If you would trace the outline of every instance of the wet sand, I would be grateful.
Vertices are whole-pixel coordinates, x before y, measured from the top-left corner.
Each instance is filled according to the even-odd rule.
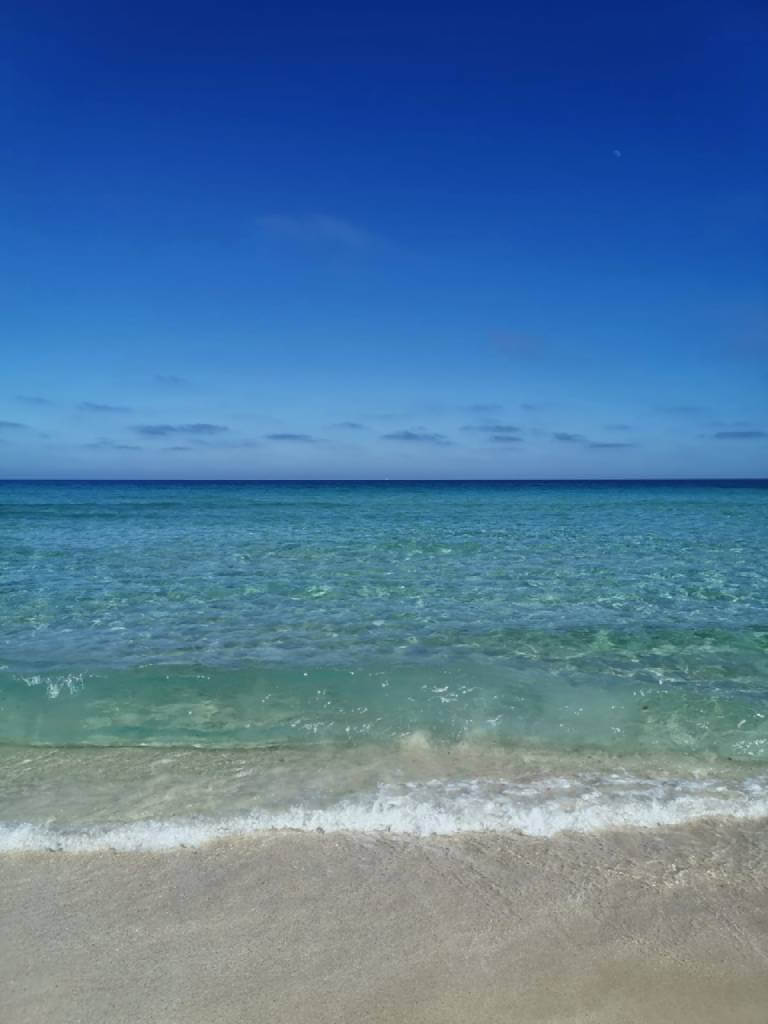
[[[431,1024],[768,1024],[768,823],[709,822],[690,826],[537,839],[487,834],[433,839],[283,832],[167,853],[11,854],[0,857],[0,994],[2,1024],[104,1024],[196,1024],[269,1022],[273,1024],[359,1024],[363,1022]]]

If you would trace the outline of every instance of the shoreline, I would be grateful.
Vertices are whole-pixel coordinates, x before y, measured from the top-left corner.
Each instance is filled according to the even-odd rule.
[[[150,852],[250,837],[280,829],[341,834],[435,836],[482,833],[552,837],[567,831],[589,834],[632,827],[651,828],[690,824],[710,817],[746,821],[768,816],[768,776],[764,765],[718,759],[622,756],[596,751],[525,750],[469,742],[447,747],[430,743],[418,733],[399,746],[306,749],[206,750],[163,748],[0,748],[0,855],[18,852]]]
[[[768,1001],[768,831],[765,821],[711,819],[686,825],[540,838],[490,833],[421,838],[384,834],[275,832],[165,852],[95,853],[17,853],[0,855],[0,976],[5,1024],[128,1022],[244,1024],[251,1021],[401,1024],[680,1024],[765,1024]]]

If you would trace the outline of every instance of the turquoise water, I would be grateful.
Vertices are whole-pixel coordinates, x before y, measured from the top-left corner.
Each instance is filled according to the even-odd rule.
[[[768,762],[768,486],[756,483],[305,484],[229,483],[1,483],[0,493],[0,754],[6,766],[0,786],[0,819],[39,826],[207,816],[211,820],[238,814],[347,805],[387,786],[440,788],[441,807],[478,789],[492,787],[594,778],[589,791],[599,803],[619,775],[645,785],[695,780],[754,797]],[[134,807],[121,790],[120,775],[134,779],[129,790],[145,794]],[[167,800],[169,776],[180,797],[177,807]],[[162,801],[153,803],[150,792],[165,787]],[[104,796],[106,764],[114,784]]]

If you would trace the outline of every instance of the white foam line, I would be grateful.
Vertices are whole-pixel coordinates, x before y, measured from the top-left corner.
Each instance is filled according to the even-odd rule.
[[[296,806],[281,812],[259,812],[217,820],[140,821],[121,825],[66,829],[28,823],[0,824],[0,853],[52,850],[70,853],[97,851],[160,851],[183,847],[197,847],[214,840],[252,835],[271,830],[287,830],[372,833],[385,832],[417,836],[444,835],[471,832],[516,832],[545,838],[567,830],[585,833],[609,829],[676,825],[707,817],[754,819],[768,816],[768,790],[764,780],[751,780],[724,796],[724,787],[712,781],[674,785],[640,782],[638,791],[627,791],[623,780],[621,793],[598,789],[569,792],[573,787],[562,779],[552,795],[543,799],[529,787],[509,787],[493,795],[484,794],[476,782],[464,784],[430,784],[395,793],[382,790],[366,799],[347,800],[321,810]]]

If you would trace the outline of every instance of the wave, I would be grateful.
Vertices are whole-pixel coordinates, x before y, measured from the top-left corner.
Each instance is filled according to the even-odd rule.
[[[289,830],[377,834],[382,832],[420,837],[478,832],[515,833],[548,838],[565,831],[586,833],[618,829],[678,825],[709,817],[747,819],[768,818],[768,776],[749,778],[738,783],[710,778],[698,780],[653,779],[616,775],[602,778],[584,777],[540,779],[526,784],[484,779],[384,785],[372,793],[344,799],[326,807],[293,806],[275,810],[260,810],[219,819],[201,818],[135,821],[109,825],[60,827],[31,823],[0,823],[0,853],[47,851],[74,853],[106,851],[165,851],[183,847],[197,847],[212,841],[253,836],[273,830]]]
[[[585,646],[610,642],[593,634],[559,635],[549,648],[541,636],[524,632],[502,641],[531,647],[532,664],[504,665],[466,661],[387,664],[362,660],[353,667],[255,663],[237,668],[186,664],[69,672],[17,671],[0,664],[0,745],[200,747],[212,750],[317,743],[399,743],[409,732],[420,731],[437,743],[457,743],[480,737],[507,747],[538,745],[566,750],[588,747],[615,753],[712,755],[756,764],[768,762],[768,729],[764,631],[752,630],[736,644],[733,635],[706,633],[707,654],[696,680],[685,676],[702,643],[701,635],[688,643],[665,632],[653,639],[641,632],[591,671],[572,667]],[[121,642],[132,646],[129,632]],[[675,658],[666,649],[675,643]]]

